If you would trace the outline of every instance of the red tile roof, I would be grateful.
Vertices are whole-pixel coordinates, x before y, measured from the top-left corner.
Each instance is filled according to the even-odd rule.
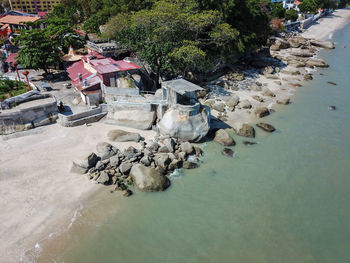
[[[84,57],[83,59],[75,63],[67,69],[69,77],[72,81],[73,85],[77,87],[80,90],[82,90],[90,87],[96,85],[103,80],[98,76],[92,72],[91,72],[84,67],[84,63],[89,63],[93,69],[95,69],[97,73],[101,75],[115,72],[132,70],[133,69],[138,69],[141,67],[133,63],[126,62],[122,60],[116,61],[110,58],[98,59],[93,59],[88,62],[84,62],[83,60],[87,61],[87,57]],[[79,80],[79,73],[82,74],[82,81]],[[86,84],[84,88],[84,86],[84,79]]]
[[[0,23],[7,24],[13,24],[17,25],[22,24],[26,22],[34,22],[41,19],[40,17],[24,16],[7,15],[1,18],[0,19]]]
[[[17,59],[15,57],[19,54],[17,53],[10,53],[5,62],[8,63],[12,63],[17,61]]]

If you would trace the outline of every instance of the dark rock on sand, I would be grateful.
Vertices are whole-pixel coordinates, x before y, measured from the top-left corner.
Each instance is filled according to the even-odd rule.
[[[338,85],[336,83],[332,81],[328,81],[328,84],[334,85]]]
[[[288,98],[283,98],[285,99],[281,99],[277,100],[278,105],[279,104],[286,105],[290,103],[290,99]]]
[[[262,129],[267,132],[271,132],[275,131],[275,129],[272,125],[265,123],[260,123],[256,124],[256,126]]]
[[[131,141],[138,142],[142,139],[141,138],[140,134],[121,130],[112,130],[108,132],[107,136],[111,141],[122,142],[126,142]]]
[[[336,106],[329,106],[328,109],[331,110],[336,110]]]

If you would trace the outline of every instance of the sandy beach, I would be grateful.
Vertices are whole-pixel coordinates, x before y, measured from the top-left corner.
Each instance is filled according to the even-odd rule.
[[[88,126],[81,126],[73,128],[65,128],[55,124],[27,132],[26,136],[6,139],[0,136],[0,245],[0,261],[5,263],[20,262],[21,256],[29,249],[34,247],[37,242],[46,237],[51,233],[57,233],[66,228],[70,223],[75,211],[80,208],[84,201],[98,191],[106,191],[102,186],[88,180],[86,176],[69,173],[73,161],[79,161],[95,150],[96,144],[104,141],[108,142],[107,135],[108,131],[115,129],[137,132],[146,139],[154,137],[155,131],[143,131],[99,123],[95,123]],[[331,16],[322,18],[301,35],[308,38],[327,39],[336,30],[344,26],[350,20],[350,9],[342,9],[334,12]],[[268,99],[258,105],[271,107],[279,99],[283,99],[291,96],[297,88],[288,84],[303,83],[302,77],[292,76],[290,74],[280,73],[282,85],[277,84],[274,80],[261,76],[255,80],[260,82],[277,95]],[[256,121],[253,111],[238,110],[228,113],[228,124],[232,126],[236,122],[252,122]],[[241,99],[249,99],[254,107],[258,102],[251,99],[252,95],[261,95],[257,92],[241,90],[236,93]],[[118,148],[123,149],[131,145],[137,148],[139,144],[134,143],[111,143]],[[219,114],[213,110],[214,115]]]
[[[312,38],[322,40],[330,39],[332,38],[332,34],[334,31],[339,29],[343,27],[349,22],[350,18],[350,8],[346,8],[337,10],[332,14],[328,16],[327,16],[320,19],[306,30],[306,31],[302,33],[302,36],[308,38]]]
[[[0,159],[1,163],[0,174],[0,244],[1,263],[20,262],[20,256],[24,254],[26,250],[34,247],[37,242],[51,234],[56,234],[67,228],[76,210],[80,208],[84,201],[98,191],[106,191],[106,189],[95,183],[87,180],[86,176],[69,173],[73,160],[78,161],[87,156],[90,152],[94,151],[98,142],[108,141],[106,136],[109,130],[118,129],[118,126],[113,126],[100,123],[95,123],[88,126],[81,126],[73,128],[65,128],[55,124],[27,132],[29,134],[35,130],[34,134],[7,140],[0,139]],[[122,150],[131,145],[137,148],[139,144],[129,142],[127,143],[111,143]],[[146,138],[154,137],[154,131],[136,131]],[[122,127],[124,130],[135,131],[135,130]]]

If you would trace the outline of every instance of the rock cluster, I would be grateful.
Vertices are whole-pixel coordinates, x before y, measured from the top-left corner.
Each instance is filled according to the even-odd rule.
[[[138,190],[147,192],[162,191],[170,186],[170,181],[167,176],[177,169],[181,168],[192,169],[198,167],[198,159],[202,154],[202,150],[188,142],[181,142],[173,138],[165,138],[160,141],[140,141],[140,150],[131,146],[122,151],[110,144],[105,142],[98,143],[96,147],[97,154],[92,153],[79,163],[73,162],[71,172],[81,174],[86,174],[89,179],[104,185],[115,185],[115,191],[123,191],[123,196],[130,196],[133,192],[128,188],[133,184]],[[109,138],[117,133],[109,133]],[[118,132],[118,136],[124,133]],[[192,154],[195,157],[189,159]]]

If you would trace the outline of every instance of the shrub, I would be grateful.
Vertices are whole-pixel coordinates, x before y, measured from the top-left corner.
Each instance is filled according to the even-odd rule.
[[[294,22],[295,21],[298,19],[298,12],[294,9],[289,9],[291,10],[287,10],[285,15],[285,19],[288,20],[290,20]]]

